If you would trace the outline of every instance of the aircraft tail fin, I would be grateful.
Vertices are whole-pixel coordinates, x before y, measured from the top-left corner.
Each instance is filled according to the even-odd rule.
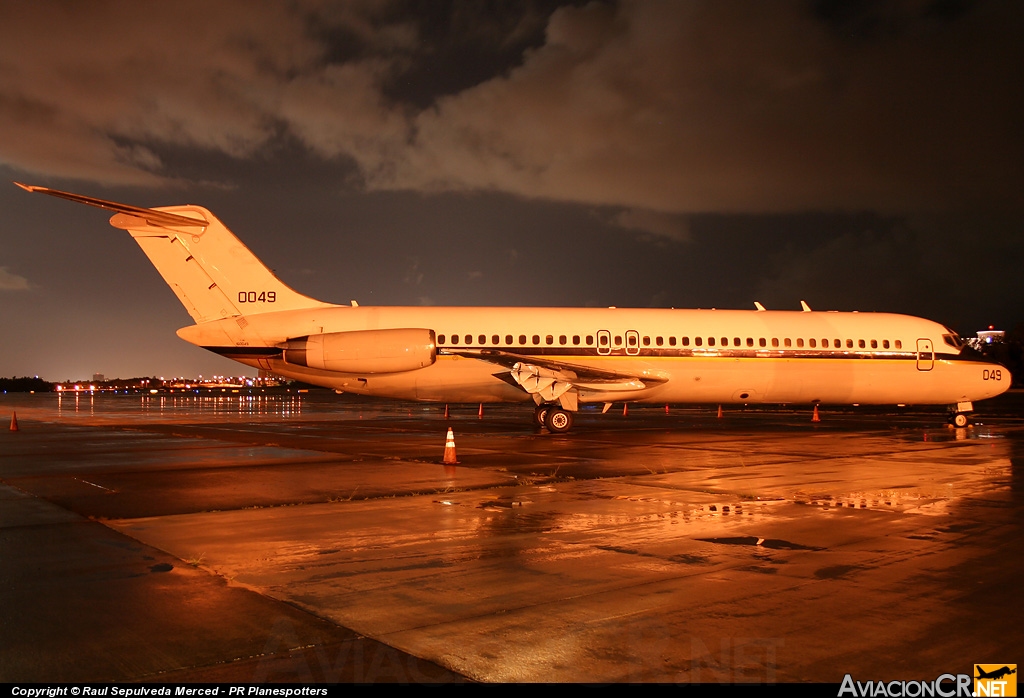
[[[331,305],[297,293],[279,279],[222,223],[207,208],[191,205],[163,207],[148,209],[16,182],[19,187],[31,192],[43,193],[116,212],[110,220],[112,226],[127,231],[140,246],[197,324],[229,317],[278,311],[322,307]]]

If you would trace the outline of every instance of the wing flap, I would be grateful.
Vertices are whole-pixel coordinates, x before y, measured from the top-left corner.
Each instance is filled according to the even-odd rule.
[[[553,372],[552,377],[568,382],[594,384],[608,383],[613,384],[635,381],[639,381],[645,384],[666,382],[669,376],[663,372],[650,370],[634,371],[619,371],[562,361],[543,357],[523,355],[495,349],[457,349],[447,348],[439,353],[478,359],[513,369],[519,364],[532,365]]]
[[[591,392],[637,392],[668,381],[668,374],[648,369],[634,372],[612,370],[492,349],[449,349],[440,353],[477,359],[509,368],[509,374],[499,374],[500,379],[515,385],[544,402],[561,402],[563,406],[571,405],[574,410],[579,389]]]

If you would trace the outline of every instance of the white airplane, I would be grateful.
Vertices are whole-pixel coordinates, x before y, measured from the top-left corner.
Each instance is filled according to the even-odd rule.
[[[814,312],[802,301],[803,311],[727,310],[580,308],[364,307],[329,304],[301,295],[282,282],[206,208],[190,205],[146,209],[16,182],[26,191],[43,193],[114,211],[111,226],[129,231],[196,322],[176,332],[184,340],[257,369],[345,392],[431,402],[533,402],[536,422],[556,433],[568,432],[580,405],[611,402],[744,404],[949,405],[952,423],[965,427],[974,402],[1001,394],[1011,386],[1010,371],[971,352],[951,329],[918,317],[884,313]]]

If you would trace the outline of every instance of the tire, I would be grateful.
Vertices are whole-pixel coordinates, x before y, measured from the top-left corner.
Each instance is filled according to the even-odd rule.
[[[539,427],[546,427],[546,416],[551,406],[551,405],[545,403],[540,405],[535,408],[534,419],[535,424]]]
[[[568,432],[572,428],[573,422],[573,413],[558,407],[552,407],[548,409],[545,419],[545,425],[551,433],[558,434],[563,434]]]
[[[969,423],[969,419],[966,413],[956,413],[953,417],[953,423],[955,427],[961,428],[966,427]]]

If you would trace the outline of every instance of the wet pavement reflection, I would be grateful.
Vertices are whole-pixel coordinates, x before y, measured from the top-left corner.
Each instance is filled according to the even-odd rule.
[[[1024,645],[1018,600],[1024,451],[1024,395],[1015,392],[980,407],[976,426],[948,429],[939,410],[823,410],[820,425],[804,409],[729,410],[718,420],[715,408],[631,409],[628,416],[583,412],[573,433],[556,437],[531,428],[526,408],[458,406],[445,421],[442,407],[312,394],[277,396],[2,396],[0,410],[17,410],[23,431],[4,436],[0,453],[0,555],[44,568],[46,594],[61,590],[65,612],[84,603],[122,617],[124,604],[148,607],[147,623],[172,625],[183,634],[170,652],[164,640],[126,643],[140,631],[129,622],[90,653],[127,658],[94,662],[77,679],[237,676],[295,680],[670,681],[839,681],[845,673],[880,679],[928,679],[944,672],[968,672],[974,662],[1004,661],[1007,650]],[[80,646],[44,645],[56,621],[28,570],[2,572],[22,611],[0,610],[0,619],[23,640],[0,640],[0,680],[26,680]],[[446,427],[455,429],[459,465],[440,465]],[[191,647],[180,617],[185,610],[190,633],[201,627],[208,639]],[[396,652],[381,675],[382,652]],[[288,648],[312,648],[293,657]]]

